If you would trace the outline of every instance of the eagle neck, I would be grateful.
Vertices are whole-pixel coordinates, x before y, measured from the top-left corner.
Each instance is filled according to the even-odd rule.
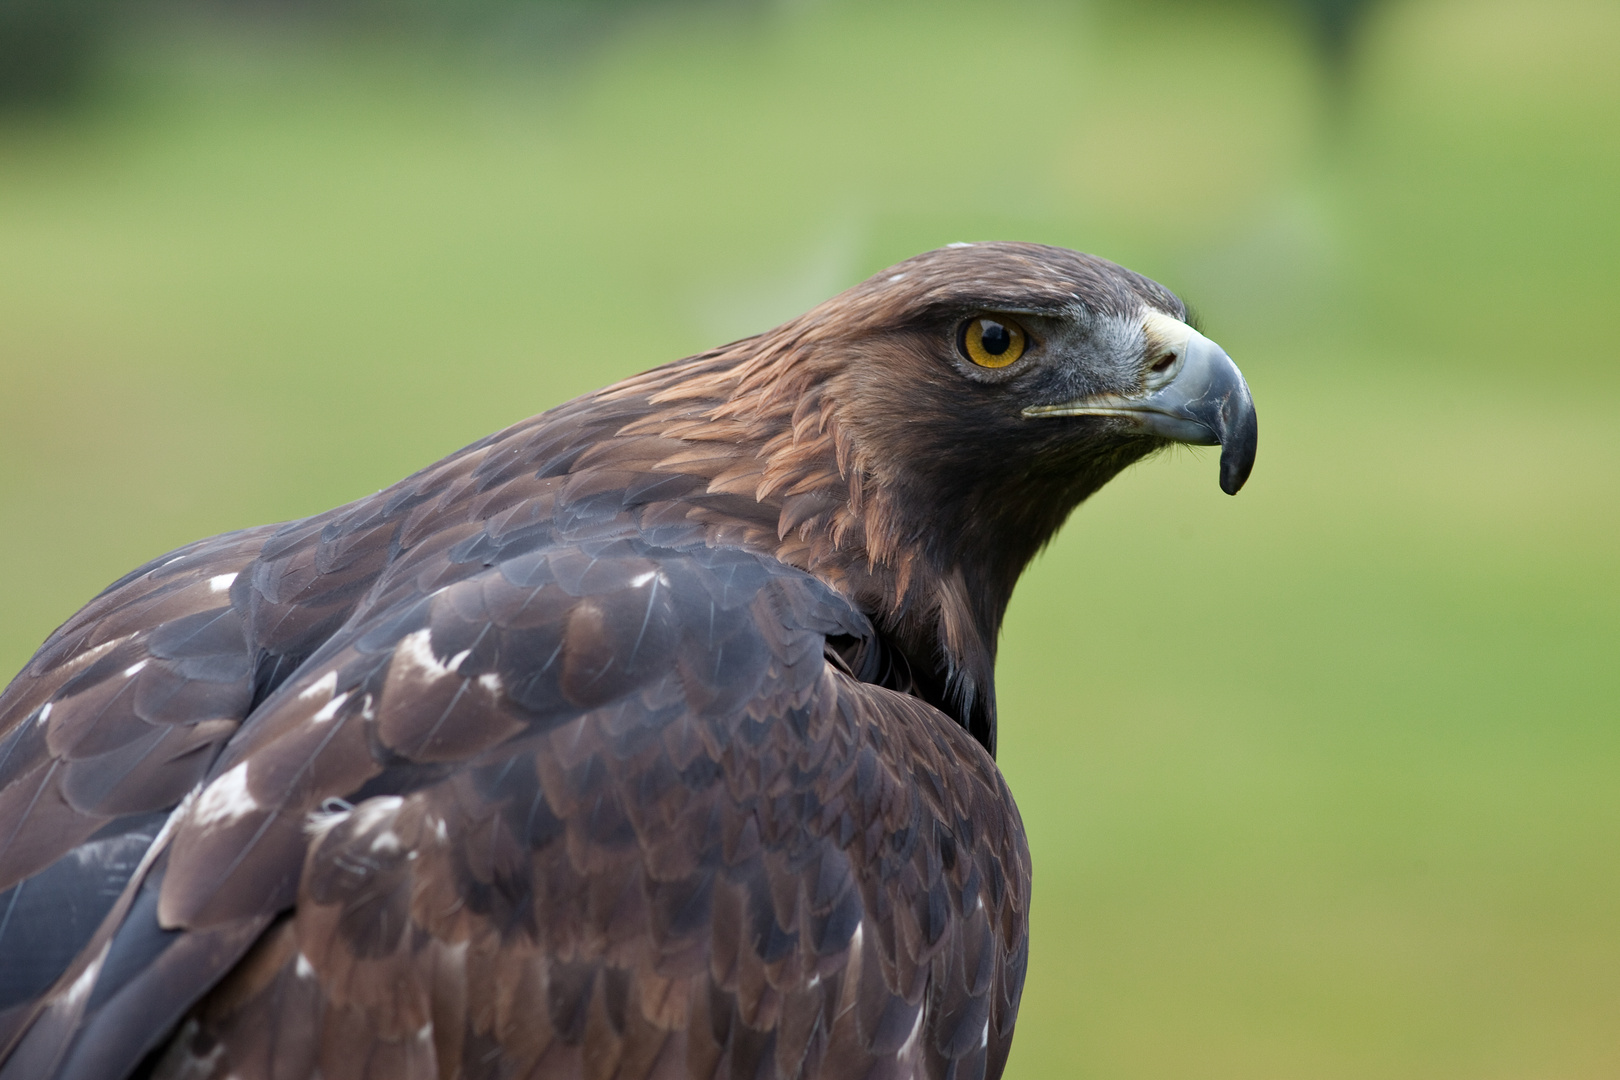
[[[888,648],[899,653],[914,679],[912,691],[948,713],[993,753],[995,741],[994,646],[1010,589],[999,586],[1004,573],[986,573],[927,537],[940,533],[907,504],[914,501],[864,448],[838,406],[850,388],[835,358],[808,336],[780,332],[680,362],[614,388],[615,395],[631,390],[646,413],[620,430],[621,437],[644,439],[668,448],[653,468],[701,477],[703,489],[688,499],[687,518],[707,525],[711,543],[741,543],[812,574],[847,597],[869,616]]]

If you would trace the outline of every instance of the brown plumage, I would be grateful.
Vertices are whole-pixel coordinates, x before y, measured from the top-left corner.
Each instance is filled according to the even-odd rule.
[[[0,698],[0,1078],[695,1078],[996,1077],[1006,1062],[1025,969],[1030,866],[1018,811],[994,763],[993,653],[1016,577],[1074,506],[1125,466],[1173,439],[1224,443],[1222,485],[1235,492],[1254,456],[1253,410],[1240,377],[1164,288],[1102,260],[1037,245],[979,244],[931,252],[896,266],[776,330],[641,375],[510,427],[373,496],[311,519],[205,539],[119,580],[54,634]]]

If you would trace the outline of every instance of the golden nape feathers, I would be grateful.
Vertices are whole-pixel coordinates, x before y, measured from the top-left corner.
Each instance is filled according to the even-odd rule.
[[[313,518],[206,539],[133,571],[57,630],[0,698],[0,1078],[432,1078],[997,1077],[1005,1065],[1026,967],[1030,861],[1016,807],[995,764],[994,651],[1002,617],[1019,573],[1072,509],[1125,466],[1173,440],[1223,443],[1222,485],[1236,491],[1254,458],[1254,410],[1238,372],[1162,287],[1102,260],[1036,244],[979,244],[932,251],[891,268],[775,330],[645,373],[512,426],[372,496]]]

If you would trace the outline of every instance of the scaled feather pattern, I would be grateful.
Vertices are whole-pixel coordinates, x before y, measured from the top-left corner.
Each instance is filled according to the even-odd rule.
[[[1184,319],[1181,302],[1156,284],[1102,260],[1037,245],[980,244],[933,251],[892,268],[776,330],[651,371],[513,425],[372,496],[313,518],[216,536],[164,556],[114,583],[52,635],[0,697],[0,1080],[224,1080],[983,1078],[1001,1075],[1010,1047],[1028,957],[1029,855],[1018,811],[995,763],[994,644],[1017,575],[1080,500],[1166,440],[1114,417],[1027,420],[1025,405],[1141,387],[1153,348],[1141,312]],[[985,311],[1028,323],[1032,355],[1003,371],[977,371],[957,349],[957,326]]]

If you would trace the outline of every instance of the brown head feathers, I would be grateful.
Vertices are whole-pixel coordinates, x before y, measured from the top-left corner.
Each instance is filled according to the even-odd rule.
[[[1181,321],[1185,309],[1160,286],[1103,260],[1037,244],[974,244],[926,253],[883,272],[776,329],[645,373],[513,425],[369,497],[311,518],[214,537],[165,555],[112,584],[49,638],[0,701],[0,1080],[224,1080],[228,1077],[634,1080],[698,1078],[996,1080],[1008,1057],[1028,956],[1029,853],[1016,807],[993,760],[995,643],[1017,576],[1080,501],[1167,439],[1223,442],[1222,487],[1235,491],[1254,456],[1253,406],[1231,360]]]
[[[1085,327],[1152,307],[1179,319],[1186,308],[1162,286],[1105,260],[1059,248],[1023,243],[978,243],[939,248],[893,266],[778,328],[626,380],[584,400],[624,407],[627,421],[590,459],[595,468],[630,454],[638,467],[707,481],[685,515],[708,526],[713,543],[744,543],[821,577],[867,610],[911,674],[911,689],[954,716],[993,752],[995,736],[993,666],[997,634],[1016,577],[1081,499],[1162,441],[1108,433],[1088,447],[1055,446],[1050,428],[1016,416],[1017,388],[964,379],[954,340],[958,323],[978,312],[1015,313]]]

